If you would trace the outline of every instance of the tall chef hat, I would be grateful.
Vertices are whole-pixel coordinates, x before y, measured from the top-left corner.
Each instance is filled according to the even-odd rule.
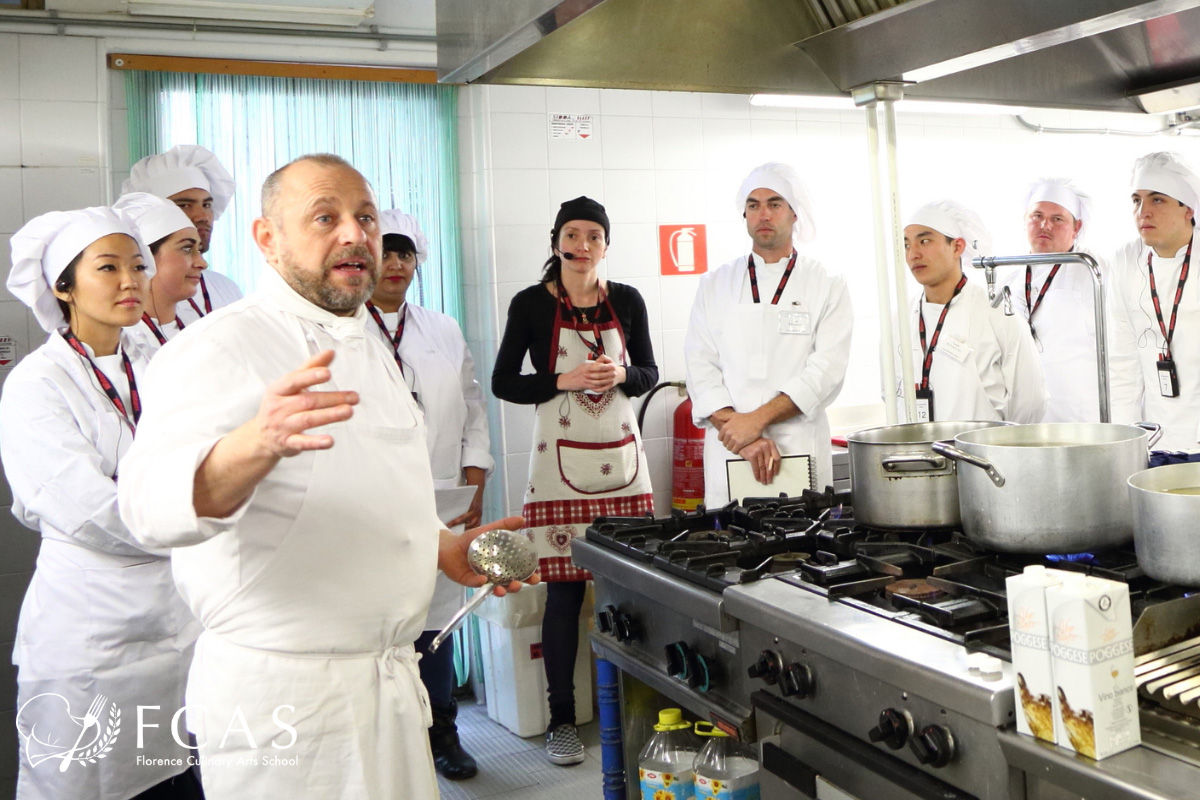
[[[122,183],[121,193],[146,192],[165,198],[186,190],[197,188],[210,192],[213,198],[213,209],[215,218],[219,218],[228,206],[232,198],[236,184],[233,178],[211,151],[196,145],[177,145],[166,152],[146,157],[134,164],[129,178]]]
[[[967,245],[962,257],[964,263],[975,257],[983,254],[991,249],[991,238],[982,221],[976,213],[960,203],[950,200],[940,200],[925,205],[911,215],[906,225],[921,225],[955,239],[962,238]]]
[[[150,245],[180,230],[194,227],[193,223],[179,207],[170,201],[146,192],[133,192],[121,196],[111,207],[132,226],[139,240],[148,269],[152,273],[156,266],[150,249]]]
[[[789,165],[777,162],[769,162],[754,169],[742,183],[735,198],[735,206],[739,213],[744,212],[747,198],[755,190],[765,188],[776,192],[788,202],[797,218],[793,228],[793,241],[798,244],[810,242],[815,238],[816,232],[812,201],[805,185],[797,172]]]
[[[411,239],[416,249],[417,265],[423,264],[428,254],[428,242],[415,216],[396,209],[382,211],[380,215],[380,223],[382,235],[396,234],[406,236]]]
[[[1134,164],[1131,185],[1132,190],[1153,191],[1162,193],[1179,201],[1196,211],[1200,211],[1200,180],[1179,154],[1171,152],[1155,152],[1137,159]]]
[[[1075,219],[1083,224],[1075,240],[1077,247],[1083,238],[1091,216],[1092,202],[1090,196],[1068,178],[1060,177],[1043,177],[1031,183],[1027,191],[1025,207],[1026,213],[1040,202],[1052,202],[1066,209]]]
[[[137,240],[133,227],[115,211],[106,207],[94,207],[79,210],[48,212],[29,221],[11,238],[12,268],[6,282],[8,290],[19,300],[28,306],[43,329],[51,333],[67,324],[52,290],[55,283],[71,261],[95,241],[111,234],[121,233]]]

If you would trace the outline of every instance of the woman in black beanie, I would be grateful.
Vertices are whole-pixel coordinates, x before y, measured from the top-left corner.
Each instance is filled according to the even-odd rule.
[[[610,225],[603,205],[581,196],[562,204],[551,232],[551,255],[545,263],[541,281],[514,296],[492,377],[493,395],[508,402],[537,405],[528,481],[523,510],[528,534],[539,552],[541,579],[548,583],[542,640],[551,714],[546,736],[548,757],[554,764],[569,765],[584,761],[584,750],[575,728],[574,675],[580,611],[590,574],[571,565],[570,544],[598,516],[638,516],[653,513],[653,496],[636,416],[629,398],[647,392],[658,380],[644,300],[634,287],[601,280],[597,270],[608,248]],[[527,352],[535,369],[533,374],[520,373]]]

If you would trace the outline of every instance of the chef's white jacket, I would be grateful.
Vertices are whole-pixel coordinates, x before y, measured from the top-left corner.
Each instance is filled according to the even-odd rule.
[[[140,543],[119,518],[116,484],[134,433],[97,382],[94,372],[57,332],[11,370],[0,397],[0,454],[13,497],[12,514],[42,537],[36,570],[22,604],[12,659],[18,669],[18,730],[22,737],[22,762],[17,795],[30,800],[55,800],[62,797],[125,800],[185,770],[169,759],[185,759],[189,753],[170,738],[168,720],[183,704],[185,678],[198,628],[175,588],[166,550]],[[135,736],[109,737],[113,750],[91,763],[72,763],[60,774],[60,759],[38,761],[49,753],[65,751],[81,729],[65,715],[80,717],[104,694],[102,731],[121,710],[131,732],[137,705],[158,706],[163,715],[146,717],[161,727],[149,731],[139,750]],[[130,391],[119,355],[93,358],[130,409]],[[140,387],[148,357],[124,334],[121,341]],[[152,760],[139,765],[139,755]]]
[[[1099,395],[1096,364],[1097,340],[1094,306],[1094,283],[1089,269],[1082,264],[1068,263],[1061,266],[1033,317],[1034,344],[1043,369],[1049,401],[1043,422],[1100,422]],[[1019,267],[1004,282],[1011,290],[1013,309],[1029,321],[1030,309],[1025,300],[1025,267]],[[1039,265],[1032,268],[1030,304],[1034,305],[1054,265]]]
[[[229,305],[241,299],[244,295],[238,285],[231,279],[220,273],[216,272],[210,268],[203,271],[205,282],[214,311]],[[189,301],[185,300],[176,304],[176,316],[187,325],[193,323],[201,317]],[[192,299],[202,312],[205,308],[203,294],[198,288],[196,294]]]
[[[1152,250],[1138,238],[1120,249],[1111,260],[1109,271],[1109,304],[1112,322],[1109,333],[1111,390],[1113,401],[1112,421],[1126,424],[1141,420],[1157,423],[1163,427],[1163,435],[1156,447],[1171,450],[1196,450],[1200,421],[1200,274],[1200,247],[1194,247],[1192,261],[1179,310],[1172,346],[1179,382],[1179,397],[1162,397],[1156,364],[1165,342],[1157,321],[1150,296],[1147,259]],[[1173,258],[1153,258],[1156,287],[1160,300],[1164,324],[1169,326],[1171,311],[1186,250],[1186,244]]]
[[[136,324],[124,329],[125,335],[135,342],[139,348],[152,356],[163,346],[148,324],[143,319]],[[180,320],[178,318],[170,323],[163,324],[155,320],[154,324],[162,335],[169,341],[184,329],[179,327]]]
[[[490,473],[495,465],[490,453],[485,401],[482,390],[475,378],[473,359],[456,320],[443,313],[407,303],[403,309],[406,316],[405,332],[401,340],[400,353],[409,387],[416,393],[425,413],[427,444],[435,486],[441,488],[464,485],[463,468],[478,467]],[[463,587],[439,574],[425,625],[426,630],[442,629],[462,604]],[[380,313],[388,330],[387,336],[372,319],[366,325],[377,332],[390,348],[401,312]]]
[[[144,415],[119,488],[122,515],[139,541],[156,546],[174,546],[172,562],[179,591],[204,626],[188,683],[188,726],[201,742],[201,756],[299,757],[296,769],[239,763],[222,767],[206,765],[203,774],[208,800],[249,797],[395,798],[436,796],[436,780],[428,747],[429,708],[412,644],[421,631],[434,586],[439,532],[423,422],[390,351],[373,330],[364,307],[351,316],[335,316],[299,296],[274,271],[267,270],[258,293],[191,324],[172,342],[169,357],[155,358],[147,372]],[[281,459],[238,510],[226,519],[197,518],[193,503],[194,475],[217,440],[255,416],[266,387],[325,349],[335,349],[331,381],[315,390],[355,390],[361,397],[350,420],[314,430],[334,437],[334,447]],[[221,734],[239,708],[254,733],[254,748],[244,735],[226,743]],[[297,729],[293,737],[273,721],[276,715]]]
[[[802,413],[789,420],[768,426],[763,435],[774,440],[782,455],[809,454],[815,461],[815,489],[832,484],[832,459],[827,410],[842,388],[851,345],[853,313],[845,280],[813,259],[800,255],[778,305],[770,305],[788,259],[768,265],[755,258],[761,303],[754,305],[745,255],[701,277],[684,343],[688,392],[693,404],[694,423],[706,429],[705,460],[706,504],[713,508],[729,501],[725,461],[737,458],[722,446],[708,416],[727,406],[741,413],[753,411],[782,393],[788,396]],[[790,333],[780,332],[789,325],[778,315],[797,314],[791,320]]]
[[[1044,376],[1027,323],[1020,315],[1006,316],[1001,308],[992,309],[985,289],[969,281],[950,305],[932,361],[930,376],[935,420],[997,420],[1028,424],[1042,421],[1047,405]],[[920,343],[918,326],[919,314],[924,313],[927,343],[931,341],[944,305],[922,302],[924,294],[922,290],[914,298],[910,307],[912,335],[911,350],[915,381],[919,384],[924,356]]]

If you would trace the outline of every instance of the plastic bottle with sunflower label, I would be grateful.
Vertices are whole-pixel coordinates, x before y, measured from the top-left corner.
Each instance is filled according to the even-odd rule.
[[[695,734],[708,740],[694,761],[695,795],[697,800],[760,800],[759,764],[754,749],[707,722],[696,722]]]
[[[639,758],[639,780],[642,800],[686,800],[694,797],[693,763],[699,750],[699,741],[692,731],[691,723],[683,720],[681,709],[669,708],[659,711],[659,721],[654,726],[655,733],[641,751]]]

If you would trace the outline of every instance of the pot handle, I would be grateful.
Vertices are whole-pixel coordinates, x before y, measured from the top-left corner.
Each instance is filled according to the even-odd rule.
[[[889,472],[910,471],[919,471],[922,467],[934,470],[940,470],[946,468],[946,458],[920,453],[887,456],[880,460],[883,469]]]
[[[1148,449],[1152,449],[1157,442],[1161,439],[1162,433],[1162,426],[1156,423],[1143,421],[1134,423],[1134,426],[1150,432],[1150,436],[1147,445]]]
[[[1002,487],[1006,484],[1004,476],[998,472],[992,463],[980,457],[969,454],[955,447],[948,441],[932,442],[932,450],[953,460],[964,462],[983,469],[997,487]]]

